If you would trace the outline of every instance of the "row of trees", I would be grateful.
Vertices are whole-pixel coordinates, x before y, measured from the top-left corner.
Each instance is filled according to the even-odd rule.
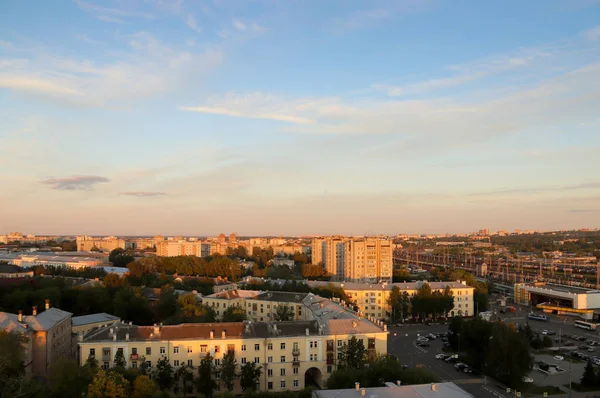
[[[390,307],[390,318],[392,323],[396,323],[401,322],[410,316],[422,319],[433,317],[445,316],[451,311],[454,306],[454,300],[451,289],[447,286],[443,292],[439,291],[432,291],[429,283],[423,283],[416,293],[411,296],[406,292],[401,291],[397,286],[393,287],[388,298],[388,304]]]
[[[473,367],[512,387],[519,387],[522,383],[522,379],[533,367],[533,358],[530,353],[529,338],[523,328],[517,332],[512,324],[508,325],[502,322],[488,322],[478,317],[471,320],[465,320],[459,317],[454,317],[451,321],[449,327],[450,332],[449,341],[453,348]]]
[[[456,270],[450,269],[436,268],[431,271],[432,278],[441,281],[454,281],[461,280],[465,281],[467,285],[475,288],[473,300],[475,306],[474,311],[474,315],[487,310],[489,303],[488,299],[489,289],[488,283],[477,281],[472,273],[464,270]]]

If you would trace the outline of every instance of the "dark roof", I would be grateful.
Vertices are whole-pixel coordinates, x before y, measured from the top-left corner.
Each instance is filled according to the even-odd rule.
[[[15,265],[5,264],[0,264],[0,273],[25,273],[30,272],[29,270],[25,270],[21,267]]]
[[[104,322],[108,323],[118,321],[121,319],[111,314],[103,313],[95,313],[97,314],[92,314],[74,317],[72,317],[72,326],[79,326],[96,323]]]
[[[232,322],[230,323],[200,323],[173,325],[167,325],[159,327],[159,332],[155,334],[153,326],[137,326],[121,325],[117,327],[105,327],[95,333],[90,335],[85,341],[112,341],[113,338],[110,329],[117,335],[117,340],[121,341],[126,340],[126,334],[129,333],[129,339],[141,341],[146,340],[174,340],[197,339],[209,339],[211,330],[214,332],[214,339],[222,339],[222,332],[225,331],[226,337],[241,337],[244,330],[244,322]]]
[[[285,292],[278,292],[265,292],[260,294],[253,299],[258,300],[279,302],[286,302],[301,303],[308,294],[309,293]]]
[[[305,335],[307,327],[311,335],[319,335],[319,329],[317,321],[290,321],[288,322],[246,322],[247,327],[244,334],[244,337],[249,338],[266,338],[275,337],[296,336]]]

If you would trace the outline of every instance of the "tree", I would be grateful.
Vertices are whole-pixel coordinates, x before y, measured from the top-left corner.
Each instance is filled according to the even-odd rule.
[[[198,378],[195,379],[195,381],[198,392],[202,394],[206,397],[212,397],[213,391],[216,388],[217,384],[213,378],[214,370],[213,357],[209,354],[200,361],[200,365],[198,367]]]
[[[143,355],[140,359],[140,364],[139,369],[141,374],[144,375],[150,375],[152,371],[151,365],[146,361],[146,357],[144,356]]]
[[[114,363],[114,367],[123,368],[123,370],[126,366],[126,361],[122,350],[117,350],[117,353],[115,354]]]
[[[129,396],[128,390],[129,384],[125,378],[118,373],[114,372],[106,372],[100,369],[96,374],[92,382],[88,388],[87,398],[128,398]]]
[[[230,306],[224,311],[223,316],[223,322],[242,322],[246,320],[247,316],[245,311],[244,308],[237,306]]]
[[[494,322],[491,335],[487,340],[487,347],[484,348],[485,354],[485,369],[489,375],[511,386],[517,387],[522,384],[522,378],[533,368],[533,359],[530,353],[530,348],[528,343],[522,334],[511,330],[506,324]]]
[[[174,315],[177,310],[177,298],[178,296],[173,288],[168,287],[161,289],[159,300],[155,308],[156,314],[157,319],[164,320],[173,315]]]
[[[262,374],[262,367],[253,362],[248,362],[241,366],[240,378],[240,382],[241,386],[244,391],[249,390],[255,390],[258,383]]]
[[[25,374],[25,356],[24,345],[28,343],[28,339],[23,335],[19,333],[11,333],[0,329],[0,382],[0,397],[10,397],[14,395],[20,395],[23,391],[23,385]]]
[[[274,320],[277,321],[292,321],[294,318],[294,314],[292,308],[286,305],[280,305],[275,308]]]
[[[348,342],[349,343],[344,343],[342,350],[342,357],[340,363],[341,367],[357,368],[361,368],[365,365],[366,351],[362,340],[357,340],[354,335]]]
[[[149,377],[145,375],[141,375],[134,380],[133,387],[133,398],[151,398],[154,394],[156,388],[155,384]]]
[[[116,248],[110,252],[109,257],[109,261],[116,267],[127,267],[127,265],[135,260],[133,256],[127,253],[124,249],[120,248]]]
[[[194,379],[194,368],[186,365],[181,365],[175,372],[175,384],[176,382],[175,390],[176,394],[178,391],[179,381],[181,381],[182,389],[184,394],[186,394],[188,389],[192,384]]]
[[[88,386],[92,381],[94,377],[94,372],[90,366],[79,366],[77,362],[72,360],[61,360],[53,364],[50,370],[50,374],[47,380],[47,386],[51,397],[61,398],[64,397],[79,397],[87,391]]]
[[[235,358],[235,354],[233,351],[229,351],[223,358],[221,368],[220,367],[221,379],[229,391],[233,390],[234,385],[234,381],[237,376],[236,371],[237,366],[237,362]]]
[[[594,369],[594,367],[591,360],[588,360],[585,367],[580,383],[583,387],[589,388],[597,386],[596,385],[596,377]]]
[[[166,390],[170,389],[173,385],[174,379],[173,369],[169,361],[166,357],[163,357],[157,361],[157,362],[153,372],[153,377],[156,382],[161,390]]]
[[[398,286],[393,286],[388,298],[387,302],[390,307],[390,323],[395,324],[403,321],[404,317],[402,302],[402,293]]]

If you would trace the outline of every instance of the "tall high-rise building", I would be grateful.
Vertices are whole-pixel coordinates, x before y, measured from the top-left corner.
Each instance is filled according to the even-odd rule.
[[[389,239],[375,238],[323,237],[325,238],[314,238],[312,244],[312,264],[322,263],[329,273],[337,280],[368,282],[391,281],[393,265],[392,255],[393,251],[392,243]]]

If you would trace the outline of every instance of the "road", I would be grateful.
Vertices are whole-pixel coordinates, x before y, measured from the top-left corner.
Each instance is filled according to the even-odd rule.
[[[487,382],[483,376],[472,376],[456,371],[453,364],[440,360],[434,358],[436,354],[441,352],[443,345],[441,339],[438,339],[430,341],[430,347],[424,348],[418,347],[415,343],[418,335],[426,335],[430,333],[439,333],[448,332],[447,325],[434,325],[430,326],[420,325],[408,325],[399,327],[391,327],[388,339],[388,353],[395,355],[402,364],[410,367],[423,366],[431,371],[444,381],[452,381],[471,394],[475,397],[491,398],[494,397],[509,397],[511,396],[503,393],[494,381]]]

